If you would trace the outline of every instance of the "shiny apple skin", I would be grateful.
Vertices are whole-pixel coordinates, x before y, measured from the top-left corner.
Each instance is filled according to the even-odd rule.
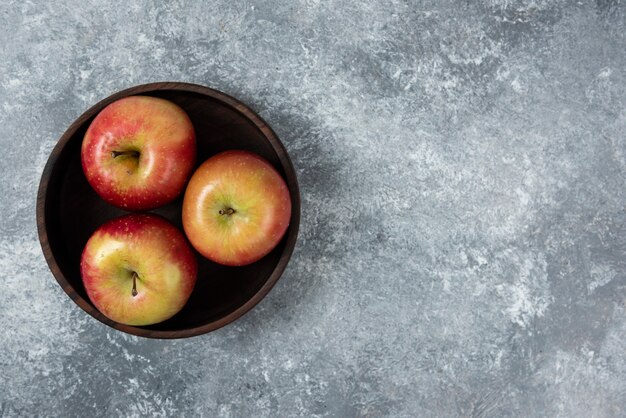
[[[183,204],[182,217],[184,230],[194,248],[205,257],[217,263],[232,266],[240,266],[252,263],[267,255],[280,241],[288,228],[291,216],[291,201],[288,187],[283,179],[271,164],[258,155],[246,151],[234,150],[217,154],[206,161],[195,171],[186,189]],[[228,214],[228,208],[235,210],[233,214]]]
[[[139,326],[158,323],[168,319],[180,311],[187,301],[195,285],[197,273],[197,261],[193,252],[181,231],[160,216],[149,214],[130,214],[110,221],[98,228],[88,241],[82,254],[80,267],[82,279],[89,298],[99,311],[112,320],[123,324]],[[133,296],[133,271],[137,274],[135,289],[137,293]]]
[[[109,104],[95,118],[90,125],[84,137],[81,150],[81,158],[83,170],[89,183],[101,198],[110,204],[128,210],[146,210],[155,208],[169,203],[182,193],[195,164],[196,154],[195,132],[191,121],[183,109],[171,102],[160,98],[144,96],[130,96]],[[112,152],[131,152],[136,151],[140,153],[139,158],[127,155],[119,155],[113,158]]]

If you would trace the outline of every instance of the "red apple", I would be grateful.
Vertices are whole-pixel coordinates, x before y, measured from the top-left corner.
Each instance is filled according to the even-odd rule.
[[[279,242],[285,233],[289,224],[291,215],[291,202],[288,187],[278,172],[265,160],[259,156],[245,151],[227,151],[216,155],[204,162],[193,174],[185,192],[182,215],[184,230],[192,245],[205,257],[220,264],[238,266],[249,264],[258,260],[270,252]]]
[[[81,275],[85,288],[90,299],[99,311],[109,318],[120,323],[137,326],[154,324],[166,320],[180,311],[187,301],[196,282],[197,262],[193,252],[182,233],[166,220],[156,215],[140,214],[130,214],[105,223],[90,237],[83,251],[81,261]]]
[[[195,163],[196,149],[194,128],[187,114],[178,105],[163,99],[145,96],[131,96],[119,100],[108,105],[98,114],[90,125],[84,137],[81,151],[82,167],[88,181],[102,199],[111,204],[129,210],[144,210],[159,207],[175,199],[183,190]]]

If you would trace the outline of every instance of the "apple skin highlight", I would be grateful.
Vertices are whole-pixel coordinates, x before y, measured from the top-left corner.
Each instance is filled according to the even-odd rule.
[[[174,226],[160,216],[149,214],[130,214],[105,223],[89,239],[82,254],[80,267],[82,279],[89,298],[100,312],[110,319],[123,324],[140,326],[154,324],[168,319],[180,311],[187,301],[195,285],[197,274],[197,261],[193,252],[182,233]]]
[[[288,228],[291,216],[291,201],[288,187],[283,179],[273,166],[261,157],[246,151],[234,150],[220,153],[208,159],[193,174],[185,192],[182,215],[184,230],[192,245],[205,257],[220,264],[232,266],[240,266],[252,263],[267,255],[280,241]]]
[[[172,102],[159,98],[144,96],[131,96],[112,103],[103,109],[94,119],[87,130],[81,148],[81,163],[87,180],[101,198],[110,204],[128,210],[149,210],[169,203],[182,193],[195,164],[196,156],[196,145],[195,132],[191,121],[185,111]]]

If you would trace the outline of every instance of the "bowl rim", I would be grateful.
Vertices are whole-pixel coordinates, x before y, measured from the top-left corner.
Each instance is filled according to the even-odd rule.
[[[197,84],[184,82],[154,82],[134,86],[116,92],[101,100],[84,112],[67,128],[54,147],[43,170],[37,194],[36,211],[37,225],[39,241],[47,263],[55,279],[68,296],[81,308],[92,317],[114,329],[136,336],[158,339],[168,339],[187,338],[211,332],[231,323],[246,314],[266,296],[282,275],[294,251],[300,225],[301,198],[296,172],[286,149],[272,128],[252,109],[240,101],[218,90]],[[46,205],[48,189],[53,169],[64,148],[80,127],[109,104],[124,97],[149,93],[162,90],[174,90],[205,95],[233,109],[253,123],[271,145],[285,171],[285,175],[292,199],[292,214],[284,249],[274,269],[267,280],[255,294],[242,305],[227,315],[206,324],[187,329],[174,331],[154,330],[119,323],[106,317],[75,291],[72,285],[65,277],[56,261],[49,243],[46,221]]]

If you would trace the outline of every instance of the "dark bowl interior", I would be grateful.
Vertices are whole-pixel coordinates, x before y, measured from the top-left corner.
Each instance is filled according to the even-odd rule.
[[[66,292],[81,308],[100,321],[116,329],[136,335],[157,338],[182,338],[209,332],[233,321],[255,306],[269,291],[283,272],[295,246],[300,216],[300,198],[295,172],[285,149],[275,134],[263,120],[244,104],[220,92],[202,86],[183,83],[154,83],[135,87],[119,92],[98,103],[76,120],[63,135],[54,149],[44,170],[38,194],[37,211],[39,235],[44,253],[54,276]],[[138,327],[123,325],[109,319],[96,310],[87,295],[82,283],[79,266],[82,250],[91,234],[104,222],[127,213],[104,202],[89,185],[83,173],[80,158],[80,148],[85,131],[98,112],[115,100],[132,95],[148,95],[167,99],[181,106],[191,118],[196,132],[198,151],[197,166],[216,153],[230,149],[243,149],[257,153],[273,164],[287,182],[292,200],[292,214],[290,226],[284,238],[272,252],[257,262],[243,267],[229,267],[215,264],[196,253],[199,267],[198,279],[190,299],[181,312],[164,322],[150,326]],[[172,203],[152,211],[163,216],[182,229],[181,214],[182,200],[182,195]]]

